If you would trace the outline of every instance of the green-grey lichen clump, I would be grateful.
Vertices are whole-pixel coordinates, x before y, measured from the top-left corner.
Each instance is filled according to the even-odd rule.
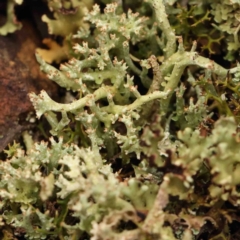
[[[239,224],[238,209],[240,205],[239,174],[240,137],[239,133],[240,111],[239,87],[240,65],[233,63],[230,69],[217,63],[198,51],[197,41],[190,41],[191,36],[197,36],[197,29],[205,35],[205,21],[211,21],[201,10],[209,6],[209,14],[213,14],[219,6],[204,1],[199,6],[199,1],[169,1],[160,0],[136,1],[136,7],[130,2],[101,1],[101,5],[91,3],[79,13],[71,12],[72,16],[60,16],[57,10],[70,9],[90,1],[48,1],[49,8],[56,12],[53,20],[43,17],[44,21],[48,22],[50,32],[67,38],[72,48],[69,61],[61,64],[59,68],[50,65],[46,58],[37,52],[36,57],[42,70],[53,81],[66,90],[66,99],[61,103],[54,101],[44,90],[38,95],[33,93],[29,95],[39,119],[43,117],[49,124],[51,137],[42,141],[33,140],[27,131],[23,135],[25,146],[15,143],[5,150],[8,159],[0,162],[0,185],[1,213],[0,224],[3,239],[16,239],[21,236],[27,239],[90,239],[94,240],[143,239],[179,239],[183,240],[212,239],[237,239],[239,233],[234,224]],[[240,6],[238,2],[226,1],[230,12]],[[180,20],[185,24],[188,36],[179,25]],[[71,27],[60,29],[61,21],[65,22]],[[75,18],[81,22],[70,23],[68,17]],[[192,13],[195,23],[188,24]],[[222,22],[216,17],[214,25]],[[229,41],[235,41],[228,32]],[[195,9],[200,6],[200,12]]]
[[[240,1],[238,0],[229,1],[231,0],[226,0],[224,1],[215,1],[215,2],[211,4],[212,9],[211,11],[214,16],[214,20],[216,23],[216,28],[220,30],[225,36],[226,38],[228,54],[227,54],[226,58],[230,60],[234,60],[235,58],[236,52],[238,52],[240,48],[239,35],[240,26],[239,28],[240,20],[240,9],[239,7]]]
[[[4,25],[0,27],[0,34],[5,36],[6,35],[9,33],[13,33],[14,31],[19,30],[22,26],[20,22],[18,22],[14,12],[14,9],[15,5],[21,5],[23,2],[23,0],[9,0],[7,4],[7,17],[6,21]]]
[[[42,17],[42,21],[46,23],[48,27],[48,33],[60,36],[63,38],[63,42],[60,44],[52,39],[47,38],[43,39],[43,43],[49,48],[47,49],[38,49],[39,54],[49,63],[56,62],[60,62],[66,59],[68,54],[70,50],[69,45],[71,46],[71,36],[80,28],[88,29],[89,27],[87,23],[82,20],[87,11],[91,8],[93,4],[93,0],[45,0],[46,3],[49,9],[53,16],[49,17],[46,13]],[[15,12],[15,7],[20,5],[24,3],[24,0],[7,0],[7,8],[6,15],[7,15],[5,23],[0,27],[0,35],[6,35],[15,31],[21,29],[22,25],[17,19]]]

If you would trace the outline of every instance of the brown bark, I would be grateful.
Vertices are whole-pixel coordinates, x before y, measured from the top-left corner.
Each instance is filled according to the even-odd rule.
[[[56,96],[57,88],[44,74],[40,72],[39,64],[35,61],[35,49],[40,45],[41,41],[37,32],[29,21],[22,21],[23,26],[21,30],[7,36],[0,36],[0,152],[7,146],[7,144],[20,135],[22,131],[29,128],[30,124],[26,122],[22,123],[19,121],[21,116],[25,117],[33,108],[28,96],[28,93],[33,91],[37,93],[44,88],[52,97]]]

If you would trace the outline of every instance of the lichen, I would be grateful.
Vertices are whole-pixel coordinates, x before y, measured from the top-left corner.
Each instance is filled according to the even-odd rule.
[[[240,146],[239,123],[240,119],[239,86],[240,66],[234,63],[228,68],[213,60],[203,51],[199,52],[198,43],[190,38],[195,37],[199,42],[206,33],[209,20],[218,25],[216,43],[221,31],[226,33],[230,45],[233,33],[223,29],[222,21],[235,21],[228,26],[236,25],[235,18],[226,18],[225,12],[233,14],[237,11],[238,1],[232,2],[226,1],[221,5],[207,1],[169,1],[159,0],[137,1],[135,7],[130,0],[119,3],[112,1],[101,1],[101,5],[71,0],[73,1],[48,1],[49,8],[55,12],[55,20],[42,18],[48,22],[50,32],[64,37],[72,47],[67,57],[68,61],[58,67],[49,63],[63,56],[57,54],[62,47],[50,41],[57,57],[48,59],[37,52],[36,57],[42,71],[47,74],[48,78],[66,90],[67,99],[57,103],[44,90],[38,95],[30,92],[29,96],[35,109],[37,118],[46,120],[50,127],[50,137],[40,141],[24,131],[22,144],[15,143],[5,150],[6,160],[0,162],[0,205],[2,216],[0,224],[4,239],[12,239],[18,236],[27,239],[127,239],[131,240],[138,239],[228,239],[237,237],[239,233],[234,224],[240,222],[237,214],[240,202],[239,185],[239,162]],[[85,10],[77,13],[72,10],[84,3]],[[213,47],[205,45],[206,49],[214,56]],[[223,52],[221,56],[229,59],[229,52]],[[63,9],[72,15],[62,17]],[[70,22],[69,18],[78,19],[77,24]],[[220,8],[223,12],[222,16],[214,11]],[[216,18],[210,19],[211,14]],[[62,25],[63,18],[66,25]]]

